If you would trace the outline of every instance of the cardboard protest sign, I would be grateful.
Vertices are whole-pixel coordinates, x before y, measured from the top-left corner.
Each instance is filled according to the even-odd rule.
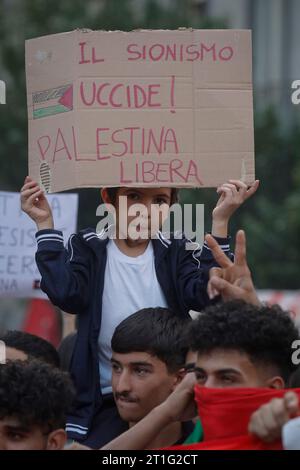
[[[126,186],[214,187],[231,178],[241,179],[249,184],[254,181],[254,159],[251,32],[247,30],[198,30],[182,29],[174,31],[153,31],[113,32],[82,30],[47,36],[26,41],[26,64],[29,131],[29,175],[42,183],[47,192],[83,187]]]
[[[39,298],[48,298],[40,289],[39,286],[41,277],[35,262],[35,255],[37,244],[35,239],[36,225],[20,208],[20,193],[0,191],[0,297]],[[78,194],[60,194],[58,195],[49,195],[48,200],[52,210],[56,229],[63,231],[65,242],[76,231],[78,206]]]

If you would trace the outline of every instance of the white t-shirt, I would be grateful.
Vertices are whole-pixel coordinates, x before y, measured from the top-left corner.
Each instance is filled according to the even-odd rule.
[[[167,303],[156,276],[153,247],[151,241],[148,245],[144,253],[137,257],[130,257],[122,253],[113,240],[109,240],[107,247],[107,262],[105,272],[104,289],[102,303],[102,316],[101,327],[98,342],[99,363],[100,371],[102,394],[111,393],[111,339],[115,329],[121,321],[139,310],[144,308],[167,307]]]

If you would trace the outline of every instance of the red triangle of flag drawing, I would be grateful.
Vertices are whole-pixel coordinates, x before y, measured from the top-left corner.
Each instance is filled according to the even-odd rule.
[[[58,102],[62,105],[70,109],[73,109],[73,85],[71,85],[65,92],[61,97]]]

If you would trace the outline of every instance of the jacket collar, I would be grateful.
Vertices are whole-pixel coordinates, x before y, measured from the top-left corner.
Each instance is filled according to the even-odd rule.
[[[94,251],[96,255],[102,254],[106,247],[109,240],[109,233],[111,229],[109,228],[97,234],[95,230],[91,228],[84,229],[79,232],[80,237],[86,245],[87,245]],[[160,232],[158,232],[155,238],[151,240],[153,244],[154,253],[156,262],[157,263],[165,256],[170,248],[172,241],[164,237],[164,235]]]

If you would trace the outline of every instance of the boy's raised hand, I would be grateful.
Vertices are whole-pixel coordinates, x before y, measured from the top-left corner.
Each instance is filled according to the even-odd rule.
[[[191,373],[187,373],[181,382],[161,405],[159,405],[160,413],[164,414],[168,417],[170,421],[189,421],[197,416],[197,409],[196,404],[194,400],[194,388],[197,382],[194,372],[189,372]]]
[[[222,250],[214,238],[210,234],[205,237],[208,247],[212,250],[213,256],[220,267],[211,269],[209,274],[210,278],[207,289],[208,294],[211,300],[218,295],[225,301],[236,299],[241,299],[249,303],[256,305],[260,305],[253,283],[251,273],[247,263],[246,254],[246,239],[244,230],[239,230],[236,235],[235,256],[234,262],[231,261]]]
[[[52,211],[50,206],[43,192],[40,188],[37,183],[27,176],[25,179],[24,184],[20,191],[21,207],[22,209],[37,225],[38,230],[47,229],[53,229],[54,226],[53,221]]]
[[[214,209],[212,215],[212,236],[227,237],[228,225],[230,218],[237,209],[256,192],[259,186],[259,180],[256,180],[249,188],[244,182],[237,180],[229,180],[229,182],[222,185],[217,189],[217,192],[220,196]]]

